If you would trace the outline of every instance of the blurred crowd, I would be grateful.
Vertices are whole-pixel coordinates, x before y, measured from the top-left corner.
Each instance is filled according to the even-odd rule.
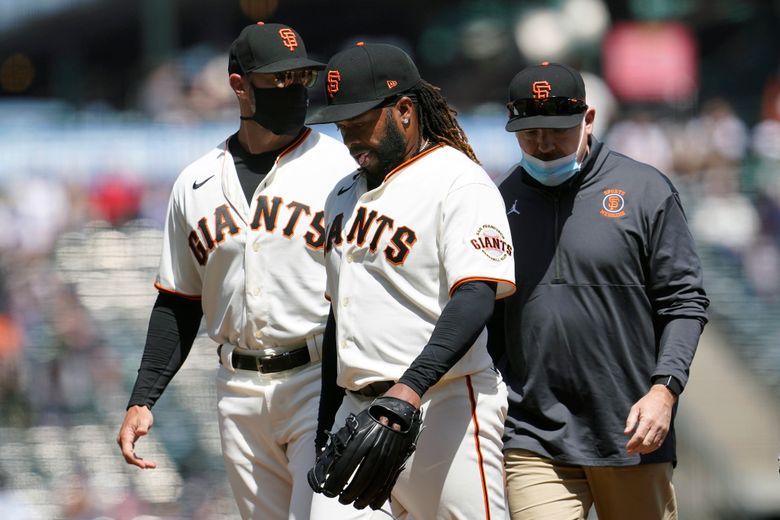
[[[199,45],[182,53],[174,60],[165,62],[155,68],[139,86],[136,105],[145,117],[162,122],[181,122],[211,120],[219,120],[235,113],[235,96],[227,81],[227,55],[219,52],[207,45]]]
[[[0,219],[7,225],[0,237],[0,450],[0,511],[25,506],[7,491],[29,485],[60,487],[66,499],[44,514],[30,508],[28,518],[42,518],[49,514],[61,518],[135,518],[144,499],[130,479],[123,485],[121,497],[106,505],[94,500],[94,481],[75,479],[66,490],[46,462],[60,454],[37,454],[37,464],[26,472],[11,471],[21,453],[12,438],[25,428],[57,428],[68,433],[85,424],[104,425],[109,437],[114,435],[137,368],[154,291],[152,287],[168,195],[175,171],[169,178],[150,179],[136,171],[116,175],[109,172],[86,181],[68,181],[68,175],[33,175],[0,184]],[[715,286],[728,276],[728,288],[739,287],[765,309],[779,309],[780,294],[780,87],[773,81],[764,88],[762,114],[757,124],[747,124],[724,98],[704,100],[697,111],[675,112],[623,107],[611,119],[602,137],[613,149],[653,165],[672,178],[678,188],[705,261],[705,285]],[[183,54],[178,62],[159,65],[138,88],[137,108],[147,120],[176,123],[234,118],[234,97],[225,80],[226,58],[210,49],[198,47]],[[183,480],[177,484],[178,492],[197,497],[193,511],[159,514],[195,518],[217,518],[214,502],[229,510],[231,505],[214,497],[213,482],[202,475],[220,476],[219,459],[210,459],[210,468],[184,461],[198,446],[172,458]],[[728,295],[714,290],[712,312],[724,320],[744,318],[725,311]],[[117,449],[106,447],[110,475],[128,474]],[[203,442],[179,432],[162,450],[183,451],[174,442]],[[766,329],[777,336],[779,313],[766,319]],[[780,354],[773,375],[780,386]],[[209,399],[208,390],[200,389],[202,399]],[[507,156],[506,168],[517,160]]]

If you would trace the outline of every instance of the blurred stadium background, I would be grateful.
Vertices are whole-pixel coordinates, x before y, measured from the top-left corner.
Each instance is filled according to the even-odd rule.
[[[156,471],[141,471],[125,465],[114,441],[141,355],[160,248],[161,227],[170,187],[180,169],[238,128],[236,104],[226,81],[227,47],[243,26],[257,20],[286,22],[302,33],[311,55],[323,59],[358,40],[394,42],[414,56],[424,77],[439,86],[457,109],[474,148],[491,175],[499,175],[518,159],[513,136],[502,131],[507,82],[524,65],[546,59],[565,61],[585,71],[590,103],[597,107],[597,135],[614,148],[666,171],[680,190],[705,263],[712,320],[704,335],[678,415],[680,461],[675,477],[682,519],[780,519],[780,197],[780,0],[449,0],[374,2],[295,0],[0,0],[0,221],[7,224],[0,236],[0,519],[237,519],[222,468],[212,377],[217,363],[213,344],[203,336],[155,411],[156,425],[138,452],[159,462]],[[321,79],[311,96],[320,102]]]

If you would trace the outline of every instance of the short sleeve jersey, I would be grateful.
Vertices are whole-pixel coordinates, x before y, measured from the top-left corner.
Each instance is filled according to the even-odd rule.
[[[336,140],[308,128],[280,154],[272,168],[257,188],[250,205],[243,191],[226,142],[188,166],[175,182],[169,203],[160,268],[155,285],[159,290],[201,300],[208,333],[218,343],[229,343],[251,349],[283,349],[303,338],[323,331],[328,312],[328,303],[323,297],[325,278],[323,249],[325,241],[324,206],[328,194],[339,179],[356,167],[346,148]]]
[[[368,192],[364,175],[357,171],[343,179],[331,193],[326,206],[326,248],[327,288],[337,322],[338,384],[353,390],[378,380],[399,379],[426,344],[444,307],[457,287],[469,281],[481,280],[497,282],[497,297],[502,298],[514,292],[513,250],[503,202],[497,188],[483,169],[458,150],[444,145],[438,145],[419,154],[390,172],[379,187]],[[441,380],[476,372],[491,365],[486,348],[486,335],[485,330],[466,354]]]

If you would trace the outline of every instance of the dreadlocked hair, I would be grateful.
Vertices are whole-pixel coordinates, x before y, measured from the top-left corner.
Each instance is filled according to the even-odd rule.
[[[480,164],[474,152],[469,143],[465,133],[456,119],[457,112],[449,106],[447,102],[440,92],[441,89],[421,79],[419,84],[411,89],[417,101],[421,135],[433,142],[446,144],[460,151],[469,157],[474,163]]]

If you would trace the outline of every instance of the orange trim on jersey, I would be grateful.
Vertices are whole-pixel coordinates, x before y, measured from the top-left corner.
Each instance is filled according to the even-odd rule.
[[[200,295],[194,296],[196,295],[189,295],[177,292],[173,290],[164,287],[158,282],[154,282],[154,286],[158,291],[166,293],[175,295],[189,300],[198,301],[202,299]]]
[[[438,149],[443,147],[445,145],[440,143],[429,149],[424,151],[421,153],[412,157],[406,161],[402,163],[389,172],[385,177],[383,182],[387,182],[390,178],[403,169],[420,159]]]
[[[449,296],[452,297],[453,293],[457,290],[457,288],[466,283],[473,281],[483,281],[501,283],[511,285],[512,289],[509,293],[502,295],[497,297],[497,300],[503,299],[512,295],[516,292],[516,284],[508,280],[503,279],[499,279],[487,277],[469,277],[457,281],[454,283],[449,292]]]
[[[480,441],[479,437],[480,429],[476,410],[477,406],[475,395],[471,380],[471,376],[467,374],[466,381],[471,407],[471,414],[474,425],[474,438],[478,462],[483,495],[483,499],[485,510],[485,519],[490,520],[491,516],[490,513],[489,498],[484,467],[484,458],[482,454]]]
[[[310,128],[306,127],[303,133],[297,138],[287,147],[280,153],[276,160],[277,164],[281,158],[296,148],[308,137],[312,130]]]

